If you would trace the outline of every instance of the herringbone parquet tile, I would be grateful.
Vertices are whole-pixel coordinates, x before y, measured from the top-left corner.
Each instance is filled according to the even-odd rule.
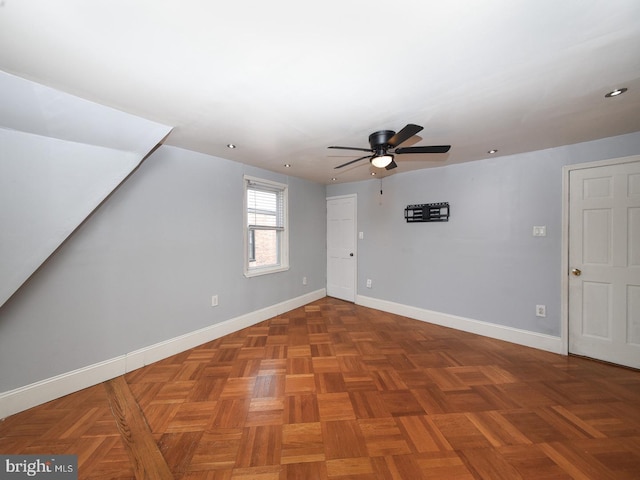
[[[78,453],[80,479],[142,478],[137,462],[160,462],[178,480],[247,479],[411,479],[640,479],[640,372],[573,357],[561,356],[440,327],[326,298],[128,374],[122,380],[96,386],[8,418],[0,424],[0,453]],[[118,405],[129,405],[118,416],[111,393],[115,387],[128,389]],[[140,443],[155,446],[157,452],[140,453]],[[136,411],[144,423],[136,426]]]

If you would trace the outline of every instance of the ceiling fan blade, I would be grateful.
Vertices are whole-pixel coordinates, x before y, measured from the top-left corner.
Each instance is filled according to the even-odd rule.
[[[385,168],[386,170],[390,170],[396,168],[397,166],[397,165],[393,159]]]
[[[351,150],[370,152],[374,152],[372,151],[374,150],[370,149],[355,147],[354,147],[334,146],[330,146],[326,148],[334,149]]]
[[[338,169],[349,165],[364,159],[373,157],[371,156],[373,155],[367,155],[369,156],[364,156],[340,165],[335,167],[334,168],[334,169]]]
[[[440,145],[438,146],[420,146],[400,148],[396,149],[393,153],[397,154],[434,153],[446,153],[450,150],[451,146],[449,145]]]
[[[387,143],[392,147],[396,147],[404,142],[422,130],[423,130],[423,127],[418,125],[412,124],[407,124],[406,126],[389,139]]]

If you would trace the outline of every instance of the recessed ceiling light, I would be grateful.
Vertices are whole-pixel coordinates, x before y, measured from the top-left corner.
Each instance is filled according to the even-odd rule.
[[[336,177],[332,177],[331,179],[332,181],[336,181],[338,179]]]
[[[605,95],[606,98],[610,98],[618,96],[624,93],[629,89],[626,88],[618,88],[620,89],[616,89],[610,92]]]
[[[498,152],[498,150],[496,149],[492,149],[487,152],[489,154],[494,154]]]
[[[371,172],[371,176],[375,176],[376,174],[376,172]]]
[[[227,147],[230,149],[235,149],[236,147],[236,145],[231,143],[227,144]]]
[[[291,166],[291,164],[290,164],[286,163],[288,164],[284,164],[285,169],[286,168],[290,168]]]

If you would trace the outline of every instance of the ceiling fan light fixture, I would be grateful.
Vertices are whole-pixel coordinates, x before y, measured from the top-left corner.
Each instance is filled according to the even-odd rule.
[[[370,161],[373,166],[379,168],[383,168],[389,165],[393,160],[393,155],[387,154],[383,154],[381,155],[377,155],[372,157]]]

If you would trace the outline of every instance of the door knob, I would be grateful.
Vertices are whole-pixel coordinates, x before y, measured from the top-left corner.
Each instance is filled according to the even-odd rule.
[[[580,269],[576,268],[575,268],[571,270],[571,273],[575,276],[580,276],[582,272],[581,271]]]

